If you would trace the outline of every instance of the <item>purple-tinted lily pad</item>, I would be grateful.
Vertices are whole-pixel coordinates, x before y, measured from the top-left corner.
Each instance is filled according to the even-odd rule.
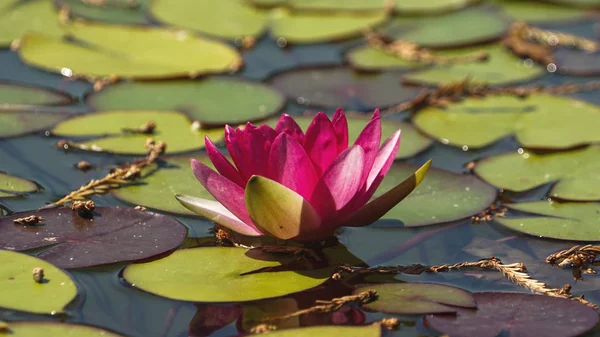
[[[187,228],[177,221],[164,215],[129,208],[111,207],[100,207],[95,210],[92,217],[82,216],[76,211],[64,208],[49,209],[10,216],[0,220],[0,249],[19,251],[48,247],[36,256],[62,268],[78,268],[145,259],[174,250],[182,243],[187,234]],[[12,220],[29,215],[40,215],[44,220],[36,225],[15,225]]]
[[[32,107],[36,105],[66,105],[74,102],[74,98],[66,93],[60,92],[53,89],[16,83],[4,81],[0,81],[0,108],[4,110],[16,107]]]
[[[53,125],[66,118],[69,114],[58,112],[47,112],[25,111],[2,111],[0,114],[0,139],[19,136],[40,131],[51,128]]]
[[[600,75],[600,52],[591,53],[585,51],[563,48],[559,48],[553,53],[553,57],[560,73],[575,76],[596,76]]]
[[[598,322],[599,318],[598,313],[591,308],[572,300],[541,295],[515,293],[486,292],[473,294],[477,305],[477,310],[464,309],[459,311],[457,315],[434,315],[426,316],[425,321],[426,325],[440,332],[454,337],[471,336],[486,337],[507,336],[532,337],[542,336],[565,337],[577,336],[593,328]]]
[[[426,283],[391,283],[389,284],[378,284],[366,286],[355,289],[353,293],[356,294],[367,290],[372,289],[377,291],[377,299],[368,303],[362,305],[364,308],[376,311],[405,315],[416,314],[443,313],[456,313],[461,308],[476,308],[477,304],[474,299],[471,293],[462,289],[446,285]]]
[[[196,313],[189,323],[188,337],[204,337],[209,336],[214,332],[238,320],[242,313],[242,309],[239,305],[231,306],[207,305],[202,305],[198,304]]]
[[[302,105],[335,108],[342,108],[350,110],[366,111],[396,105],[413,99],[423,92],[422,88],[405,86],[401,83],[398,73],[388,72],[373,74],[360,74],[353,71],[349,68],[340,67],[323,68],[300,68],[275,75],[271,80],[275,88],[282,90],[288,96]]]

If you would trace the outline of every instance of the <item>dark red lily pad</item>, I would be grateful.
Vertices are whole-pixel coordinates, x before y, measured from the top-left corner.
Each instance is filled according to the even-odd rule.
[[[187,234],[187,228],[174,219],[164,215],[130,208],[110,207],[100,207],[95,210],[92,218],[66,208],[49,209],[19,214],[0,219],[0,249],[19,251],[48,247],[36,256],[62,268],[78,268],[145,259],[174,250],[182,243]],[[36,225],[18,225],[13,223],[14,219],[30,215],[40,215],[44,220]]]
[[[334,108],[342,108],[350,110],[367,111],[377,108],[383,108],[399,104],[413,99],[422,93],[424,89],[415,87],[406,86],[402,84],[398,73],[392,72],[386,72],[374,74],[362,74],[345,67],[316,67],[312,68],[300,68],[278,74],[272,77],[270,81],[277,88],[301,105]]]
[[[565,337],[577,336],[593,328],[598,322],[599,318],[598,313],[591,308],[572,300],[539,295],[515,293],[484,292],[473,294],[478,306],[477,310],[462,309],[455,315],[430,315],[425,318],[426,325],[442,333],[455,337],[469,336],[488,337],[504,336],[535,337],[542,336]]]
[[[562,74],[566,74],[574,76],[596,76],[600,75],[600,52],[591,53],[589,52],[579,50],[563,48],[559,48],[553,53],[553,57],[558,68],[558,72]]]

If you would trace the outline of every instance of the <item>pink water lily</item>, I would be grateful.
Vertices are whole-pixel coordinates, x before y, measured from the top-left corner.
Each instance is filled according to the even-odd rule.
[[[331,235],[335,229],[341,226],[365,226],[377,220],[404,198],[421,182],[429,167],[429,161],[410,177],[379,197],[371,200],[377,188],[392,165],[400,145],[401,131],[397,131],[381,144],[381,115],[377,109],[352,146],[348,146],[348,127],[346,118],[342,110],[337,110],[331,121],[324,113],[317,113],[305,133],[289,115],[283,114],[274,129],[267,125],[256,126],[248,122],[244,128],[225,127],[225,142],[233,164],[219,151],[209,138],[205,138],[206,150],[211,161],[218,172],[198,161],[192,160],[191,165],[195,176],[217,201],[188,196],[176,195],[181,204],[190,210],[242,234],[253,236],[269,235],[281,239],[291,239],[301,241],[321,240]]]

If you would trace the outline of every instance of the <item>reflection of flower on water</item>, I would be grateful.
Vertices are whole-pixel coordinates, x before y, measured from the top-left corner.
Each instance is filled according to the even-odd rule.
[[[241,234],[252,236],[265,236],[302,241],[321,240],[331,236],[334,230],[342,225],[361,226],[370,224],[386,213],[419,184],[429,167],[429,162],[416,173],[387,193],[369,202],[394,160],[400,144],[400,129],[381,144],[381,125],[380,112],[376,111],[353,145],[348,146],[348,124],[344,113],[339,109],[330,121],[324,113],[318,113],[304,133],[290,115],[283,114],[274,130],[268,125],[255,126],[249,123],[243,128],[225,127],[225,142],[234,165],[223,155],[209,139],[205,139],[207,152],[217,172],[198,161],[192,159],[192,168],[195,176],[218,202],[178,194],[177,199],[187,208]]]

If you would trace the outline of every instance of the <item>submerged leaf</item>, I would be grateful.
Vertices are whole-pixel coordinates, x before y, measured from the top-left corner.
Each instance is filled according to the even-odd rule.
[[[184,111],[194,120],[198,120],[202,126],[233,124],[242,124],[248,121],[260,120],[276,113],[285,103],[285,98],[277,91],[259,82],[253,82],[224,77],[211,77],[200,80],[180,80],[157,82],[123,82],[108,86],[102,90],[91,94],[87,99],[90,105],[99,110],[132,110],[157,109]]]
[[[517,218],[511,217],[496,218],[495,221],[513,230],[540,237],[544,237],[557,239],[579,241],[600,241],[600,234],[598,230],[598,224],[600,220],[600,203],[591,202],[583,203],[561,203],[549,201],[538,201],[513,204],[504,204],[510,209],[530,213],[530,215]]]
[[[123,272],[124,279],[139,289],[164,297],[178,300],[198,302],[240,302],[281,296],[309,289],[321,284],[329,278],[329,272],[324,270],[306,271],[258,271],[262,268],[282,266],[282,264],[269,255],[254,258],[247,250],[239,248],[217,247],[204,247],[181,250],[177,251],[165,258],[153,262],[129,265]]]
[[[0,298],[0,308],[22,311],[40,314],[52,314],[62,312],[64,307],[76,297],[77,289],[74,283],[68,275],[50,263],[28,255],[6,250],[0,250],[0,288],[3,294]],[[33,268],[43,268],[43,276],[40,282],[33,281]],[[9,328],[14,329],[13,322]],[[2,335],[2,329],[0,329],[0,335]]]
[[[0,238],[0,249],[22,251],[38,248],[45,248],[38,257],[63,268],[78,268],[145,259],[174,250],[182,243],[187,233],[187,228],[175,220],[160,214],[128,208],[115,208],[100,207],[95,209],[93,216],[82,216],[76,211],[64,208],[49,209],[33,212],[44,220],[36,225],[18,225],[12,221],[25,215],[19,214],[0,219],[0,230],[3,234]]]
[[[591,146],[584,149],[548,154],[538,155],[534,153],[509,153],[486,158],[478,162],[474,170],[476,174],[494,186],[507,190],[519,192],[526,191],[545,184],[554,183],[550,192],[551,197],[569,200],[584,201],[600,200],[600,161],[600,146]]]
[[[477,336],[482,337],[494,337],[504,334],[508,336],[534,337],[539,336],[571,337],[580,335],[594,327],[597,323],[599,318],[597,313],[591,308],[572,300],[541,295],[513,293],[504,293],[485,292],[473,294],[478,308],[478,310],[460,310],[457,315],[430,315],[425,318],[426,325],[442,333],[455,337]]]
[[[22,195],[20,194],[32,193],[38,191],[38,187],[35,183],[28,180],[5,173],[0,171],[0,198],[12,197]]]
[[[469,308],[476,308],[477,306],[471,293],[462,289],[450,286],[440,284],[424,283],[393,283],[389,284],[375,284],[361,287],[354,290],[353,293],[357,294],[370,289],[378,291],[376,300],[362,305],[364,308],[376,311],[405,315],[436,313],[454,313],[458,311],[458,307]]]
[[[104,21],[114,23],[139,24],[145,24],[149,22],[146,12],[149,0],[116,0],[102,1],[98,4],[91,2],[79,0],[58,0],[58,5],[62,7],[66,6],[69,10],[69,14],[75,17],[90,20]]]

